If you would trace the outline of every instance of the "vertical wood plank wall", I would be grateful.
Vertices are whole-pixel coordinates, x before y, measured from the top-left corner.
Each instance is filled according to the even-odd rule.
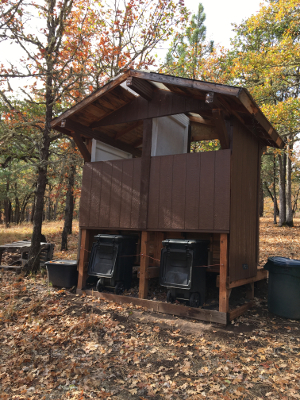
[[[138,229],[138,224],[140,201],[141,161],[138,157],[137,159],[118,160],[103,162],[94,162],[85,164],[83,170],[82,187],[80,207],[80,219],[79,223],[82,228],[109,228]]]
[[[230,150],[220,150],[216,152],[182,154],[169,156],[152,157],[151,164],[148,220],[147,228],[153,230],[174,230],[208,232],[228,232],[230,215]]]
[[[230,208],[230,150],[221,150],[216,152],[198,153],[151,157],[147,230],[170,231],[174,230],[185,231],[212,232],[229,232]],[[140,229],[139,224],[141,165],[141,159],[135,159],[88,163],[84,165],[80,212],[80,227],[85,228]]]
[[[238,280],[255,276],[257,272],[258,242],[258,226],[259,222],[258,215],[258,184],[259,186],[258,176],[260,149],[258,140],[245,131],[238,121],[235,121],[233,133],[232,167],[231,180],[231,198],[230,221],[229,271],[230,281]],[[243,269],[243,264],[248,264],[248,269]]]

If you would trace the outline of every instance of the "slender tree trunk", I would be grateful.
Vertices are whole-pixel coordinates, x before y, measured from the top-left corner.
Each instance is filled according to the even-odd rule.
[[[284,151],[283,154],[278,156],[279,160],[279,200],[280,204],[279,213],[279,226],[282,226],[286,224],[286,154]]]
[[[64,159],[62,166],[61,174],[60,175],[58,187],[58,191],[56,195],[56,201],[54,207],[53,216],[53,220],[56,220],[57,218],[57,211],[60,198],[61,194],[63,181],[65,169],[65,161]]]
[[[286,224],[289,226],[293,226],[293,217],[292,196],[291,183],[292,167],[292,162],[291,160],[293,148],[293,144],[291,142],[288,146],[287,166],[287,170],[286,195],[286,207],[287,211],[286,220]]]
[[[30,222],[33,223],[33,221],[35,210],[35,204],[36,198],[34,195],[32,206],[30,218]]]
[[[15,220],[16,224],[19,224],[20,222],[20,203],[18,197],[15,197]]]
[[[75,172],[76,168],[73,164],[70,168],[70,172],[68,178],[68,184],[66,197],[65,216],[64,228],[62,233],[62,237],[61,250],[68,250],[67,241],[68,234],[72,234],[72,224],[73,216],[74,202],[73,193],[75,177]]]

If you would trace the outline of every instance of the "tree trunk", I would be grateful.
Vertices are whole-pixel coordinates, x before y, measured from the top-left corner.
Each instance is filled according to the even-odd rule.
[[[56,196],[56,201],[54,206],[53,215],[53,220],[56,220],[57,218],[57,210],[60,198],[61,193],[62,191],[62,187],[65,170],[65,160],[64,158],[63,162],[60,176],[58,186],[58,190]]]
[[[18,197],[15,197],[15,220],[16,224],[19,224],[20,222],[20,203]]]
[[[73,164],[70,168],[70,172],[68,178],[68,184],[66,197],[65,214],[64,228],[62,233],[62,237],[61,250],[68,250],[67,241],[68,234],[72,234],[72,224],[73,216],[74,202],[73,193],[75,177],[75,172],[76,168]]]
[[[34,195],[32,206],[30,218],[30,222],[33,223],[33,221],[35,210],[35,204],[36,198]]]
[[[291,179],[292,171],[292,162],[291,160],[293,148],[293,143],[290,143],[288,146],[287,166],[287,170],[286,195],[286,207],[287,211],[286,220],[286,225],[291,226],[293,226],[293,216],[292,197],[292,192],[291,187],[292,181],[291,183],[292,177]]]
[[[37,187],[35,199],[35,209],[33,217],[33,231],[31,239],[31,246],[29,254],[28,264],[28,268],[35,272],[39,270],[40,264],[39,258],[40,252],[41,233],[43,217],[44,201],[44,197],[46,186],[47,171],[47,167],[38,167],[38,174]]]
[[[279,200],[280,204],[279,211],[279,225],[277,226],[282,226],[286,224],[286,154],[284,151],[283,154],[278,156],[279,160]]]

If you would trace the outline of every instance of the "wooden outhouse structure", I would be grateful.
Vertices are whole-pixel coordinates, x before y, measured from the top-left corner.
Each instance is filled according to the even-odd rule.
[[[140,247],[137,251],[140,257],[139,286],[139,300],[121,295],[118,301],[130,301],[158,311],[224,323],[238,315],[248,307],[248,303],[237,310],[230,310],[229,297],[232,288],[248,284],[253,298],[254,282],[265,277],[265,271],[257,269],[259,252],[259,198],[260,168],[262,149],[266,146],[282,148],[284,143],[246,89],[165,75],[134,70],[128,70],[52,121],[52,127],[57,130],[73,137],[85,161],[82,186],[80,210],[80,239],[78,292],[84,288],[87,275],[87,265],[93,237],[97,233],[116,233],[137,232],[140,238]],[[158,276],[161,247],[163,238],[205,238],[211,241],[210,262],[206,270],[216,272],[218,276],[216,284],[219,288],[219,311],[199,309],[146,300],[148,291],[148,279]],[[218,139],[220,143],[220,150],[207,152],[190,152],[191,141]],[[117,299],[117,295],[100,293],[101,297]]]

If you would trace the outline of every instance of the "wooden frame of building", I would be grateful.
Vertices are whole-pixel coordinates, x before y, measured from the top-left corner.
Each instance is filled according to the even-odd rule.
[[[232,288],[249,284],[249,298],[253,298],[254,282],[266,277],[266,272],[257,269],[259,250],[259,199],[260,163],[263,146],[283,148],[283,141],[256,104],[246,89],[147,72],[128,70],[52,121],[53,128],[73,137],[85,161],[80,208],[80,243],[78,292],[84,288],[87,275],[88,257],[94,233],[138,232],[140,237],[139,299],[100,293],[100,297],[122,302],[133,302],[157,311],[223,323],[238,316],[252,304],[248,303],[236,310],[230,310],[229,299]],[[208,270],[218,272],[217,285],[219,289],[219,311],[203,310],[146,300],[148,291],[148,280],[158,275],[162,239],[167,238],[210,238],[212,259]],[[153,124],[158,118],[182,115],[188,120],[188,141],[186,150],[180,154],[153,155]],[[130,155],[131,158],[96,162],[91,162],[91,143],[92,139]],[[217,151],[198,153],[189,153],[190,142],[219,138],[221,149]]]

